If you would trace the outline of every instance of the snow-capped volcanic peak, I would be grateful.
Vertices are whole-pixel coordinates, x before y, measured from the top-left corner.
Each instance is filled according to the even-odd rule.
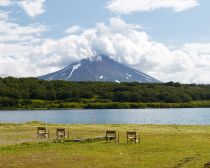
[[[116,83],[125,82],[131,82],[152,83],[157,83],[161,82],[141,72],[126,66],[113,60],[106,56],[97,56],[95,57],[90,59],[86,59],[82,60],[79,62],[74,63],[63,69],[59,71],[39,77],[40,79],[47,80],[57,80],[76,81],[101,81],[118,82]]]

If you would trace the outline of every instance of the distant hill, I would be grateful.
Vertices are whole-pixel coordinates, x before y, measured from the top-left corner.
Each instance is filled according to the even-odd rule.
[[[39,79],[48,80],[48,81],[53,80],[75,81],[100,81],[105,82],[105,81],[121,83],[119,82],[130,82],[151,83],[160,83],[160,81],[148,75],[137,70],[124,65],[113,60],[106,56],[98,56],[92,59],[84,59],[78,62],[76,62],[59,71],[55,72],[39,77]]]

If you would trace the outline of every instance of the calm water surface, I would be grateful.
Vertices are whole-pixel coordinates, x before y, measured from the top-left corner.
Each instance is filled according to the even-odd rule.
[[[101,110],[47,110],[31,111],[27,110],[19,111],[0,111],[0,123],[11,122],[18,123],[23,122],[36,121],[40,121],[50,123],[76,124],[168,124],[191,125],[210,125],[210,108],[199,108],[191,109],[186,109],[131,109],[115,110],[111,109]]]

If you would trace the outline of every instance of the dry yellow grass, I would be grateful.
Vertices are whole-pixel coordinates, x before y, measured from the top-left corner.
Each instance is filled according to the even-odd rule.
[[[14,125],[8,124],[0,126],[0,167],[5,168],[10,167],[31,168],[36,167],[75,168],[128,168],[198,168],[203,167],[205,163],[210,162],[210,126],[177,126],[173,125],[169,126],[165,125],[46,125],[50,130],[50,140],[38,140],[36,137],[36,127],[43,124],[37,123],[36,123]],[[51,143],[52,139],[55,138],[55,129],[59,127],[67,128],[70,132],[70,136],[74,138],[81,137],[88,137],[103,136],[106,130],[116,130],[120,132],[120,144],[116,144],[101,142],[79,144],[75,143],[67,143],[55,144]],[[127,130],[140,132],[142,140],[140,144],[132,145],[125,143],[125,134]]]

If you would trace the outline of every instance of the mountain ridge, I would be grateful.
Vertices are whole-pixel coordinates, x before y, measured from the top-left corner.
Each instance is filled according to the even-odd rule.
[[[160,83],[160,81],[142,72],[127,66],[111,59],[107,56],[96,56],[93,58],[83,59],[83,60],[76,62],[73,63],[61,70],[42,76],[38,77],[39,79],[48,80],[48,81],[53,80],[78,81],[91,81],[112,82],[118,82],[116,83],[125,82],[130,82],[151,83]]]

